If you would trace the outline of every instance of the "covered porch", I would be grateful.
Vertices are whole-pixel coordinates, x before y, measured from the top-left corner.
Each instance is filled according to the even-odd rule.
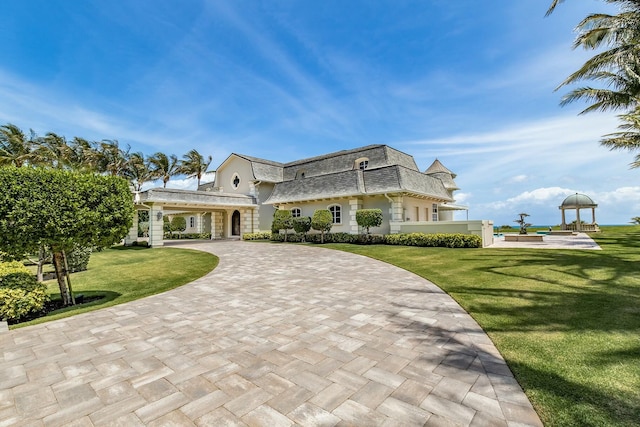
[[[133,225],[125,239],[125,245],[130,245],[138,240],[138,212],[146,209],[149,213],[149,231],[148,244],[152,247],[159,247],[164,245],[164,215],[193,215],[197,220],[197,226],[201,233],[210,234],[210,239],[241,238],[242,234],[254,232],[258,230],[258,206],[253,196],[223,194],[198,191],[157,188],[134,194],[135,211]]]

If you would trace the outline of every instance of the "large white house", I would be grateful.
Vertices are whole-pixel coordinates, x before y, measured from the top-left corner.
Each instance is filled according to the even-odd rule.
[[[187,218],[187,233],[211,233],[211,239],[240,237],[245,233],[270,230],[274,211],[278,209],[289,209],[294,216],[312,216],[316,209],[328,209],[333,216],[332,232],[362,233],[354,218],[358,209],[380,208],[383,212],[384,220],[382,226],[370,232],[383,234],[405,232],[461,232],[481,235],[487,246],[493,237],[492,223],[488,221],[453,221],[453,210],[467,210],[464,206],[455,205],[454,193],[458,188],[454,180],[456,176],[436,159],[423,173],[419,170],[412,156],[385,145],[371,145],[286,163],[282,163],[233,153],[217,168],[214,182],[202,185],[195,191],[155,188],[136,195],[136,208],[150,210],[150,230],[149,241],[152,246],[162,246],[162,216],[181,215]],[[128,237],[127,243],[137,239],[137,220]]]

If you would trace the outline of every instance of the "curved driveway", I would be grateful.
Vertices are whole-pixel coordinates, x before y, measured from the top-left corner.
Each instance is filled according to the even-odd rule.
[[[219,255],[221,264],[207,276],[172,291],[122,305],[32,327],[0,333],[0,425],[122,425],[237,425],[266,426],[471,425],[475,426],[542,425],[529,402],[491,341],[465,311],[433,284],[404,270],[361,256],[314,247],[237,242],[180,244]]]

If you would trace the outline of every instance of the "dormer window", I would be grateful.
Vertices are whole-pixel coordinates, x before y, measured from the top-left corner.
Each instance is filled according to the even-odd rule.
[[[305,170],[298,170],[296,173],[296,179],[301,179],[305,178]]]
[[[231,180],[231,184],[233,188],[234,189],[238,189],[240,182],[240,178],[238,173],[234,173],[232,178]]]
[[[358,169],[362,171],[368,169],[369,163],[369,159],[364,157],[356,160],[354,165],[354,169]]]

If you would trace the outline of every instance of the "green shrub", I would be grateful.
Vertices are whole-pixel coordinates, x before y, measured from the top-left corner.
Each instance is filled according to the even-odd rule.
[[[303,217],[298,217],[293,219],[293,227],[295,232],[302,235],[304,241],[306,234],[310,231],[311,227],[311,223],[312,221],[310,217],[307,216]]]
[[[274,212],[274,216],[272,226],[272,230],[276,230],[274,231],[278,234],[280,230],[284,230],[284,241],[287,242],[287,231],[294,228],[293,218],[290,210],[279,209]]]
[[[36,279],[22,263],[16,261],[7,263],[0,263],[0,319],[5,319],[9,321],[15,321],[24,316],[32,312],[41,310],[49,299],[46,289],[46,285],[37,282]]]
[[[176,216],[171,219],[171,227],[172,231],[176,231],[181,235],[186,229],[186,221],[185,217],[181,216]]]
[[[262,231],[264,232],[248,233],[244,233],[242,237],[243,240],[267,240],[271,239],[272,235],[272,233],[267,231]]]
[[[333,223],[333,216],[328,209],[320,209],[315,211],[312,218],[311,227],[315,230],[320,231],[321,243],[324,243],[324,234],[329,232],[331,230]]]
[[[458,233],[454,234],[434,233],[436,234],[416,233],[406,233],[404,234],[393,234],[385,236],[385,243],[391,245],[419,246],[424,247],[438,247],[461,248],[478,248],[482,247],[482,238],[476,235],[460,234]]]
[[[76,272],[83,271],[87,270],[88,265],[92,251],[92,247],[84,247],[76,246],[73,250],[67,253],[67,258],[68,268],[69,272]]]
[[[368,235],[370,231],[370,227],[378,227],[382,224],[383,218],[383,214],[381,209],[357,209],[356,212],[356,221],[359,226],[365,228]]]
[[[149,229],[149,222],[147,221],[140,221],[138,225],[138,237],[148,237]]]

